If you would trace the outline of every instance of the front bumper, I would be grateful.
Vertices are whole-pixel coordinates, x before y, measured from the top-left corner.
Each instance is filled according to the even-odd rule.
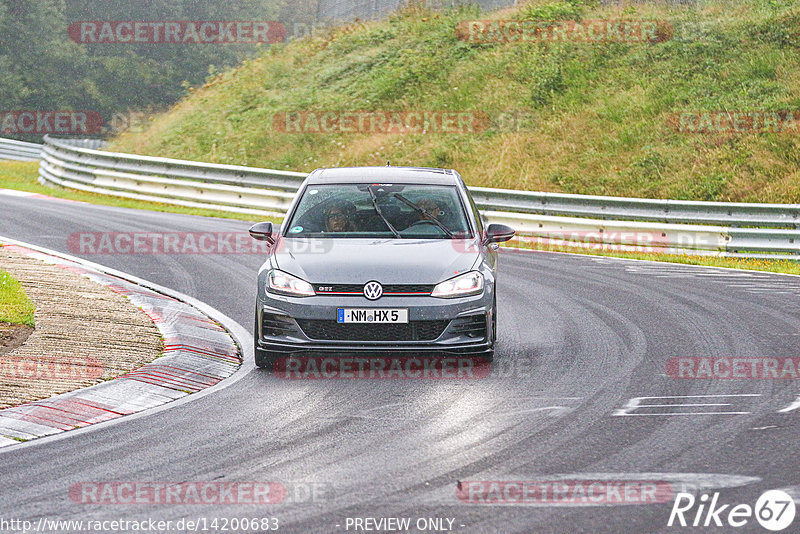
[[[371,301],[362,296],[318,296],[301,298],[262,294],[259,299],[256,312],[256,350],[282,354],[298,353],[383,354],[387,352],[459,354],[481,354],[491,352],[493,297],[488,290],[481,295],[452,299],[442,299],[425,296],[384,297],[377,301]],[[336,322],[338,308],[408,308],[409,325],[374,324],[342,325]]]

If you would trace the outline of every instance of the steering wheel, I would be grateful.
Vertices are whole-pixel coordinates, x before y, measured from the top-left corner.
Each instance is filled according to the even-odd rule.
[[[427,219],[419,219],[408,226],[408,228],[412,228],[412,227],[424,224],[429,224],[438,227],[437,223],[431,220]]]

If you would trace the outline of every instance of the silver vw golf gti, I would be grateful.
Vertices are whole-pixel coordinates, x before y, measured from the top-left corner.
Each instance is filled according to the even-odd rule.
[[[496,301],[495,288],[498,243],[513,238],[514,230],[498,223],[486,226],[460,175],[452,170],[387,166],[325,169],[313,171],[302,184],[278,232],[270,222],[259,223],[250,228],[252,238],[268,241],[268,256],[259,273],[255,320],[255,360],[258,367],[270,367],[279,357],[298,354],[371,355],[391,353],[461,355],[493,357],[496,335]]]

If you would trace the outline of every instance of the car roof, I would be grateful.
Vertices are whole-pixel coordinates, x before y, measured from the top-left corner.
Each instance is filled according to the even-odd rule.
[[[397,183],[420,184],[453,185],[458,184],[458,175],[454,170],[446,169],[415,167],[407,167],[378,166],[374,167],[348,167],[317,169],[308,176],[308,184],[341,183]]]

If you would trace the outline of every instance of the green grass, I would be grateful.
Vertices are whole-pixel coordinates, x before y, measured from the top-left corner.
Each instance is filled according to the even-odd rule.
[[[28,298],[25,294],[19,282],[7,272],[0,270],[0,322],[4,322],[16,324],[23,324],[33,327],[35,306]]]
[[[237,68],[215,75],[166,114],[153,117],[145,131],[124,134],[114,142],[115,150],[204,161],[303,171],[325,166],[404,164],[457,168],[469,184],[527,190],[655,198],[800,203],[800,134],[709,135],[678,133],[670,124],[676,113],[700,110],[800,110],[800,8],[791,0],[700,0],[694,5],[658,3],[634,4],[571,0],[534,0],[522,6],[487,15],[469,7],[440,12],[411,7],[380,22],[357,22],[308,39],[275,46]],[[476,110],[498,117],[499,112],[516,109],[525,120],[520,131],[497,124],[481,134],[285,134],[273,129],[274,114],[293,110]],[[456,28],[463,20],[487,18],[668,20],[674,29],[673,38],[656,44],[605,43],[473,44],[457,39]]]
[[[38,183],[38,162],[28,162],[0,161],[0,189],[11,189],[31,192],[59,198],[109,206],[194,215],[234,219],[254,222],[263,220],[280,221],[274,218],[207,209],[192,208],[152,202],[121,198],[105,195],[62,188],[44,186]]]

